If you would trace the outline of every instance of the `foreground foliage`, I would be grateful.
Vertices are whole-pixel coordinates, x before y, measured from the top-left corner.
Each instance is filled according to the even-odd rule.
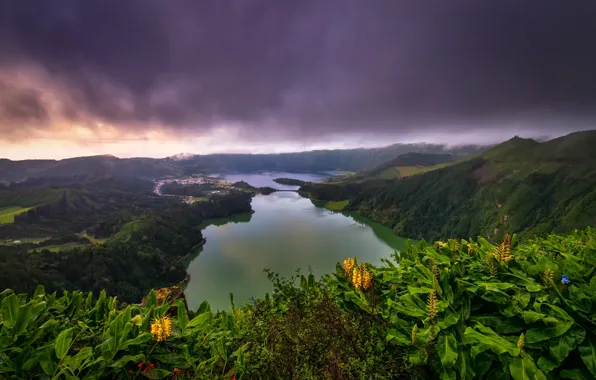
[[[410,247],[395,258],[399,265],[386,261],[386,266],[374,269],[375,289],[364,293],[356,290],[348,275],[329,280],[346,309],[360,309],[387,322],[387,340],[406,350],[411,364],[428,366],[443,379],[544,379],[551,378],[588,379],[596,377],[596,232],[589,229],[566,236],[553,235],[518,246],[507,235],[502,243],[495,246],[483,239],[440,242],[432,246],[424,242]]]
[[[7,290],[0,294],[0,374],[10,378],[140,378],[302,379],[403,378],[481,379],[592,379],[596,374],[596,230],[588,229],[564,236],[554,235],[520,244],[508,235],[497,246],[480,237],[477,241],[451,240],[430,245],[424,241],[412,246],[383,265],[378,267],[347,258],[334,274],[316,282],[313,276],[299,276],[286,280],[270,273],[274,288],[272,295],[239,308],[233,305],[229,311],[212,312],[206,302],[194,313],[188,313],[182,298],[169,305],[163,291],[151,292],[141,305],[129,305],[119,309],[117,300],[101,292],[96,301],[92,295],[75,292],[58,297],[39,287],[31,298]]]

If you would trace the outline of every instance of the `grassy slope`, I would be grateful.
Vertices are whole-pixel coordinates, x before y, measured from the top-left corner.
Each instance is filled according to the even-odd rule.
[[[373,180],[385,180],[403,178],[448,166],[456,162],[455,157],[449,154],[419,153],[406,153],[398,156],[372,169],[357,172],[338,179],[332,182],[339,183],[354,183]],[[467,157],[459,160],[467,159]]]
[[[8,207],[1,209],[0,210],[0,224],[6,224],[13,223],[15,215],[18,215],[22,213],[26,212],[31,209],[30,207],[26,208],[25,208],[18,206],[11,206],[13,207]]]
[[[314,185],[302,189],[316,199],[335,200],[351,199],[349,209],[358,211],[369,218],[393,228],[396,234],[416,238],[436,239],[443,236],[464,237],[483,235],[498,238],[508,230],[528,234],[542,234],[548,232],[561,232],[596,224],[596,153],[593,148],[596,144],[596,132],[590,131],[570,135],[540,144],[532,140],[514,138],[487,151],[483,154],[441,169],[399,180],[365,181],[359,184]]]

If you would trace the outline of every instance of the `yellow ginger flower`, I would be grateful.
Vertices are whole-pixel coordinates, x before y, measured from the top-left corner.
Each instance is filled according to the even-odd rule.
[[[352,282],[355,288],[358,289],[362,286],[362,272],[359,268],[355,268],[352,275]]]
[[[170,318],[166,316],[156,319],[151,324],[151,333],[155,335],[155,337],[158,342],[166,340],[171,335],[172,331],[172,323]]]
[[[435,317],[437,313],[436,306],[436,297],[435,290],[432,290],[429,295],[428,302],[428,309],[429,319],[432,321]]]
[[[517,347],[520,351],[520,355],[525,343],[525,336],[523,332],[522,332],[519,338],[517,343]]]
[[[362,271],[362,285],[363,289],[369,289],[372,285],[372,275],[371,271],[366,268],[362,267],[360,270]]]
[[[541,277],[542,277],[543,284],[546,286],[549,286],[554,278],[554,273],[548,266],[543,272]]]
[[[346,276],[349,276],[355,264],[355,262],[354,258],[348,258],[343,261],[344,271],[345,269]]]

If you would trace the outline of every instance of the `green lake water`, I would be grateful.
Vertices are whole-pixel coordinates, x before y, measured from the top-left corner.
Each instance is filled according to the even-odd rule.
[[[356,256],[359,260],[377,264],[396,250],[402,250],[406,239],[395,236],[390,229],[355,215],[346,215],[315,206],[311,201],[293,192],[280,192],[269,195],[257,195],[252,201],[253,215],[245,215],[210,225],[203,230],[206,242],[198,256],[190,262],[188,269],[190,280],[185,292],[190,309],[196,309],[204,299],[214,308],[227,309],[230,305],[229,294],[233,292],[235,304],[239,305],[253,298],[259,298],[272,291],[272,287],[263,270],[268,268],[284,276],[291,276],[299,267],[302,273],[308,273],[309,266],[317,277],[334,271],[336,264],[346,258]],[[288,189],[293,187],[278,185],[270,180],[277,177],[288,177],[316,181],[321,179],[321,175],[278,173],[225,176],[228,181],[244,180],[254,186],[267,186]]]

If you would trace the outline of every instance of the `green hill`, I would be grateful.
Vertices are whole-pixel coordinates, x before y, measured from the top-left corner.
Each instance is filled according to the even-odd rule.
[[[98,223],[140,213],[144,210],[161,209],[177,201],[176,200],[157,196],[152,193],[153,182],[136,179],[117,178],[109,175],[99,176],[77,176],[31,179],[0,188],[0,222],[0,239],[20,239],[24,237],[59,236],[81,232]]]
[[[463,237],[482,235],[498,238],[508,231],[517,231],[521,234],[541,234],[549,232],[563,232],[596,224],[596,149],[596,131],[576,133],[542,143],[517,137],[496,146],[479,155],[443,168],[407,178],[390,180],[374,180],[348,184],[313,184],[301,187],[301,192],[319,200],[350,200],[349,210],[357,211],[369,218],[393,228],[396,234],[414,238],[436,239],[442,236]]]

